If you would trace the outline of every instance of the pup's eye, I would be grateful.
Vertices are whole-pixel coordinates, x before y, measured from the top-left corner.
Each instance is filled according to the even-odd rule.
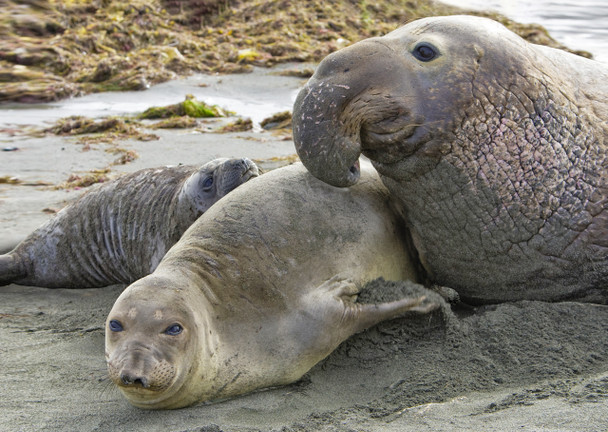
[[[210,190],[214,182],[214,181],[213,177],[207,177],[203,182],[202,184],[203,190],[207,191]]]
[[[110,320],[109,325],[109,329],[113,332],[119,332],[123,331],[123,327],[122,325],[119,321],[115,320]]]
[[[438,53],[435,47],[428,43],[419,43],[414,49],[413,54],[417,59],[421,61],[426,62],[430,61],[437,57]]]
[[[178,335],[183,331],[183,327],[179,324],[173,324],[166,329],[164,333],[168,335],[174,336]]]

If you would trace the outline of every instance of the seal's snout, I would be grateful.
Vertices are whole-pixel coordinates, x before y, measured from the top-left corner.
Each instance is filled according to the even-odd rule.
[[[259,170],[256,164],[246,157],[240,160],[239,164],[243,173],[242,177],[244,177],[244,182],[251,178],[259,176]]]
[[[294,104],[293,117],[293,137],[297,152],[303,164],[314,176],[327,183],[339,187],[353,186],[359,179],[358,170],[354,164],[365,149],[363,145],[377,146],[377,141],[384,145],[391,145],[403,135],[401,131],[402,121],[392,121],[405,111],[404,104],[393,95],[403,93],[402,88],[408,85],[402,73],[401,62],[397,57],[393,48],[379,37],[355,44],[331,54],[322,61],[308,83],[300,92]],[[364,121],[373,117],[373,122]]]
[[[177,369],[174,364],[166,359],[160,359],[150,353],[142,353],[137,350],[129,350],[124,357],[114,361],[111,358],[108,362],[108,369],[111,380],[118,386],[124,390],[134,389],[135,390],[143,389],[155,392],[161,392],[172,386],[177,376]]]
[[[145,388],[150,388],[149,383],[147,378],[143,377],[137,375],[127,371],[123,371],[120,376],[120,379],[123,385],[128,386],[133,386]]]
[[[236,159],[228,159],[218,166],[214,175],[215,180],[218,184],[215,189],[215,193],[218,199],[249,180],[259,175],[259,170],[256,164],[248,158],[240,158]],[[201,185],[204,191],[208,187],[205,182],[210,181],[206,176],[201,177],[202,182]]]

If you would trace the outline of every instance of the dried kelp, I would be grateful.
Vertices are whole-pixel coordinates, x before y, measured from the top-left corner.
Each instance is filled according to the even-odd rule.
[[[382,35],[413,19],[426,16],[462,13],[461,9],[427,0],[343,0],[332,2],[320,0],[304,0],[296,3],[286,0],[182,0],[137,0],[131,1],[67,0],[3,0],[0,15],[0,101],[40,102],[56,100],[80,94],[113,90],[143,90],[154,84],[194,72],[243,72],[251,69],[251,65],[268,66],[290,61],[317,62],[332,51],[367,37]],[[531,42],[563,47],[549,37],[544,28],[536,25],[520,25],[498,15],[491,15]]]

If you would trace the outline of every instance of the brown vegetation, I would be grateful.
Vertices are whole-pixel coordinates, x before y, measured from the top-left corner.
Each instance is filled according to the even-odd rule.
[[[384,34],[411,20],[424,16],[459,13],[459,9],[425,0],[343,0],[336,2],[305,0],[295,3],[288,0],[138,0],[131,1],[86,0],[0,0],[0,101],[39,102],[50,101],[85,93],[115,90],[140,90],[175,77],[195,72],[232,72],[249,70],[251,65],[268,66],[287,61],[317,62],[332,51],[364,38]],[[495,17],[530,41],[557,46],[542,27],[516,24],[502,17]]]

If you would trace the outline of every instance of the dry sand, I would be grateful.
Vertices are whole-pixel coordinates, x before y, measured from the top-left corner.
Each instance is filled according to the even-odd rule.
[[[104,321],[122,286],[81,290],[48,289],[11,285],[0,289],[0,430],[5,431],[302,431],[314,430],[329,431],[597,431],[608,430],[608,306],[573,303],[520,302],[472,308],[461,305],[448,306],[428,316],[411,316],[384,323],[350,339],[297,383],[210,405],[201,405],[174,411],[146,411],[131,407],[107,379],[104,357]],[[161,131],[161,141],[120,143],[138,152],[141,158],[116,170],[132,171],[149,166],[203,162],[217,156],[245,156],[263,158],[293,154],[293,144],[267,133],[197,134],[182,131]],[[1,133],[2,147],[17,146],[20,151],[0,153],[0,177],[10,175],[31,182],[42,180],[58,184],[74,171],[102,168],[115,158],[100,146],[84,153],[72,138],[30,138]],[[0,185],[0,246],[16,242],[49,217],[42,209],[60,207],[79,193],[22,185]],[[378,282],[368,287],[361,300],[374,301],[419,288],[410,285]]]

